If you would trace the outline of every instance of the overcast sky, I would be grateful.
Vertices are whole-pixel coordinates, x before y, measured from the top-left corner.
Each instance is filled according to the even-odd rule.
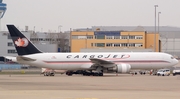
[[[93,26],[140,26],[138,25],[145,26],[154,26],[155,22],[155,9],[154,5],[156,4],[160,7],[157,8],[157,14],[159,11],[161,12],[160,17],[160,25],[167,26],[173,26],[180,27],[180,0],[3,0],[3,2],[7,4],[7,10],[4,17],[1,21],[1,30],[7,30],[5,24],[14,24],[21,29],[25,29],[25,26],[29,26],[29,30],[33,30],[34,26],[36,31],[58,31],[58,26],[62,25],[61,30],[66,31],[70,30],[70,28],[74,29],[79,28],[87,28]]]

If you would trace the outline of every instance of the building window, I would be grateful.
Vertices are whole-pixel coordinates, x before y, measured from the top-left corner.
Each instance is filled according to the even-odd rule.
[[[95,35],[95,39],[105,39],[105,35]]]
[[[11,42],[8,42],[8,46],[13,46],[15,45]]]
[[[142,47],[144,45],[142,44],[135,44],[135,47]]]
[[[114,36],[114,39],[120,39],[120,36]]]
[[[121,39],[128,39],[128,36],[121,36]]]
[[[50,38],[45,38],[45,41],[50,41]]]
[[[87,39],[87,36],[78,36],[78,39]]]
[[[126,43],[122,43],[121,46],[123,47],[127,47],[129,45]]]
[[[89,35],[88,34],[87,39],[93,39],[93,36],[91,35]]]
[[[43,41],[43,38],[39,38],[39,41]]]
[[[129,39],[135,39],[135,36],[129,36]]]
[[[34,38],[30,38],[30,41],[34,41],[35,39]]]
[[[72,39],[78,39],[78,36],[71,36]]]
[[[143,37],[141,36],[135,36],[135,39],[143,39]]]
[[[56,41],[60,42],[61,40],[61,38],[57,38]]]
[[[106,39],[113,39],[113,36],[106,36]]]
[[[114,45],[111,43],[106,43],[106,47],[112,47]]]
[[[129,45],[128,43],[129,47],[135,47],[135,43],[129,43]]]
[[[9,55],[10,54],[14,54],[18,52],[15,50],[8,50]]]
[[[32,38],[31,41],[38,41],[38,38]]]
[[[122,45],[119,43],[114,43],[114,47],[120,47]]]
[[[105,43],[95,43],[95,46],[98,47],[105,47]]]
[[[71,36],[73,40],[74,39],[93,39],[93,36],[91,35],[84,36],[80,36],[74,35],[76,36]]]

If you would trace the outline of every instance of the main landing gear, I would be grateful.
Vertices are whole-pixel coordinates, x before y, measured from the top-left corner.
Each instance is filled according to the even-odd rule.
[[[98,66],[95,70],[91,71],[93,70],[82,70],[72,71],[68,71],[67,70],[66,75],[71,76],[74,74],[80,74],[84,76],[103,76],[103,67],[102,66]]]
[[[67,70],[66,75],[71,76],[74,74],[79,74],[85,76],[103,76],[103,72],[95,72],[82,70],[79,70],[75,71],[68,71]]]

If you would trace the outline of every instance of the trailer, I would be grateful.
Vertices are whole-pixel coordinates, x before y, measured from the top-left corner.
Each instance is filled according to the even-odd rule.
[[[55,70],[47,68],[42,68],[42,70],[41,74],[44,74],[44,76],[55,76],[56,73],[64,74],[66,71],[67,70]]]

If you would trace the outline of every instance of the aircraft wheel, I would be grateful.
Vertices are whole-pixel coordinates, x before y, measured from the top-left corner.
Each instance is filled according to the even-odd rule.
[[[99,76],[103,76],[103,73],[99,73]]]
[[[71,76],[72,76],[72,73],[70,72],[66,75]]]
[[[44,76],[46,76],[46,73],[44,73]]]
[[[49,73],[45,72],[44,75],[45,76],[49,76]]]
[[[51,76],[50,71],[49,73],[48,71],[47,76]]]
[[[98,76],[97,73],[93,73],[93,76]]]
[[[65,73],[67,74],[65,75],[71,76],[74,74],[70,71],[69,71]]]

